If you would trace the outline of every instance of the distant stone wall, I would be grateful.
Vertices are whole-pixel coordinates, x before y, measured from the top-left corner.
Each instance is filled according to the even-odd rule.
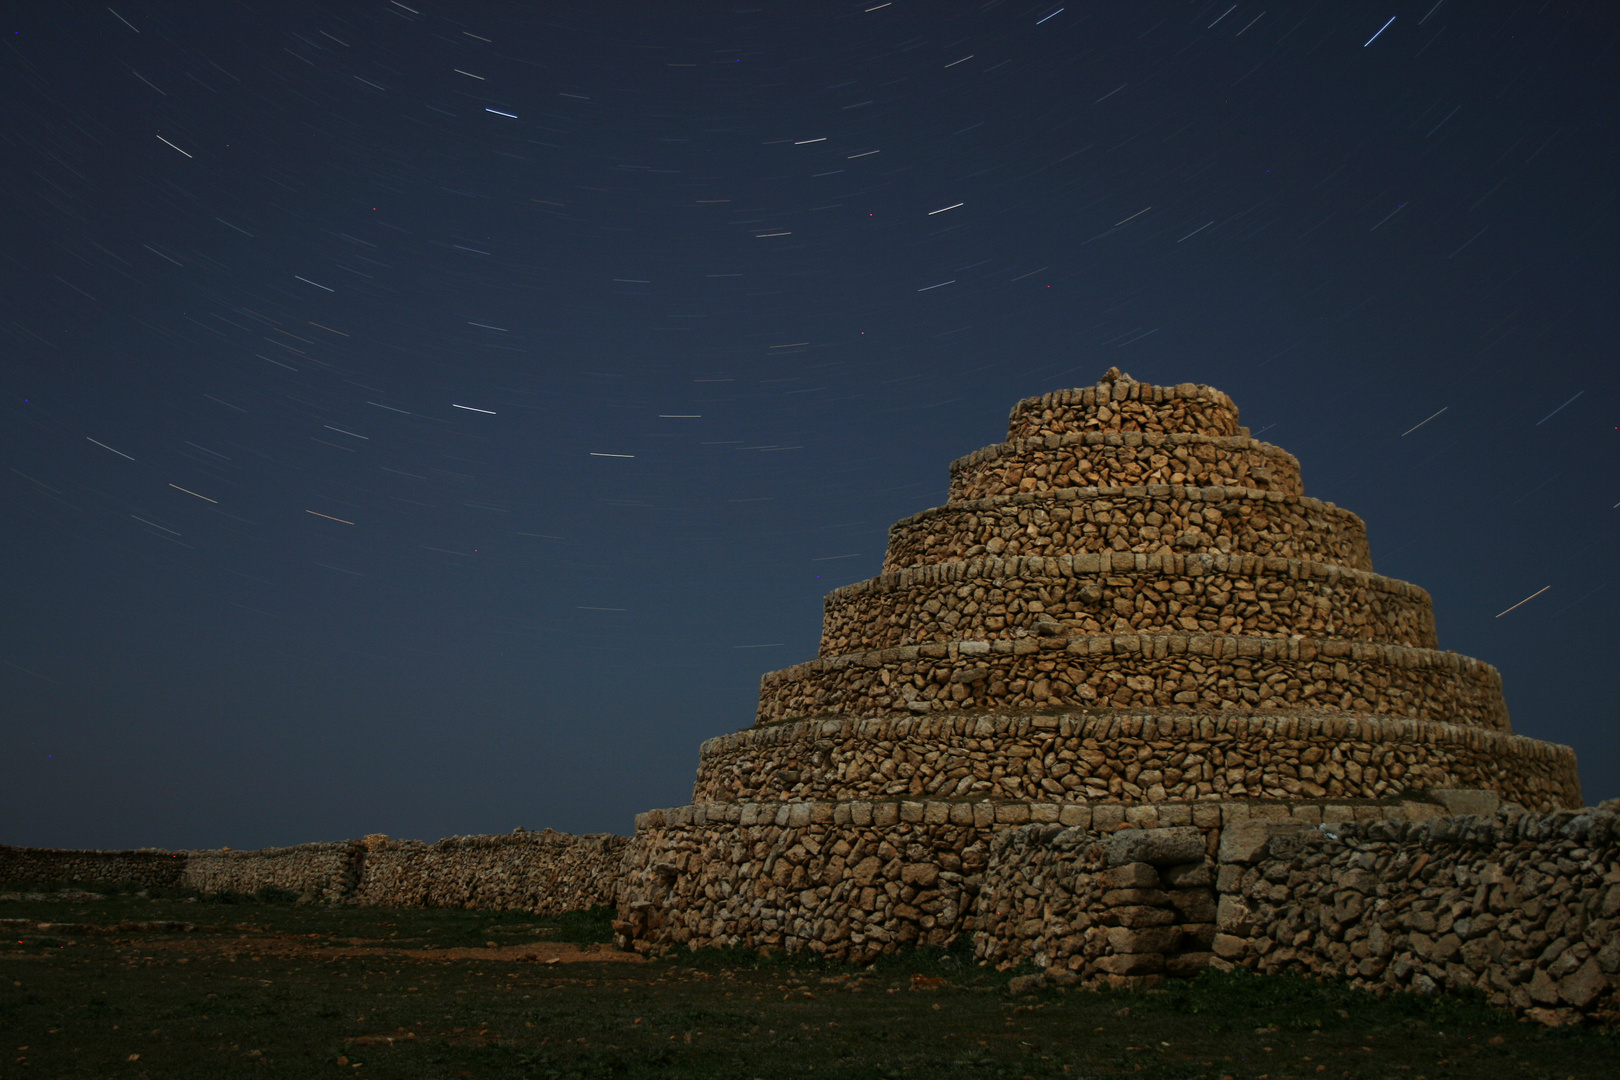
[[[548,914],[616,903],[621,860],[629,838],[609,834],[573,835],[547,829],[539,833],[452,837],[431,844],[372,835],[360,840],[241,851],[228,849],[171,852],[154,850],[112,852],[0,847],[0,881],[70,881],[113,885],[192,887],[206,894],[252,894],[264,889],[288,890],[309,901],[344,902],[386,906],[516,909]]]
[[[244,851],[226,849],[189,852],[183,884],[206,894],[234,893],[252,894],[264,889],[290,890],[310,899],[334,902],[352,898],[359,876],[360,865],[365,853],[361,842],[343,841]]]
[[[1022,439],[985,447],[951,463],[948,501],[957,502],[1023,492],[1045,492],[1067,487],[1103,487],[1154,484],[1244,487],[1296,495],[1303,493],[1299,462],[1287,451],[1245,436],[1208,436],[1177,432],[1169,434],[1089,431]]]
[[[695,792],[697,801],[769,799],[840,800],[883,797],[1092,803],[1272,799],[1387,799],[1414,788],[1489,788],[1528,808],[1551,811],[1581,804],[1574,754],[1569,748],[1502,733],[1450,724],[1336,715],[1241,713],[1121,712],[933,714],[918,716],[793,721],[747,729],[702,743]]]
[[[610,834],[571,835],[548,830],[542,832],[448,838],[434,844],[369,837],[355,897],[362,904],[408,907],[452,907],[500,910],[517,909],[546,915],[616,903],[621,861],[629,838]]]
[[[0,881],[49,883],[60,882],[90,882],[147,887],[182,885],[188,853],[149,849],[121,850],[72,850],[0,846]]]
[[[1312,498],[1247,488],[1216,486],[1147,485],[1126,487],[1066,488],[965,501],[925,510],[892,525],[882,572],[893,572],[914,565],[989,556],[1046,555],[1116,552],[1150,553],[1169,548],[1185,553],[1241,553],[1324,562],[1369,571],[1372,567],[1364,523],[1352,512]]]
[[[1498,1005],[1552,1024],[1586,1016],[1620,1022],[1620,814],[1604,808],[1536,815],[1505,807],[1493,815],[1446,817],[1423,822],[1370,822],[1303,830],[1256,821],[1223,836],[1215,953],[1225,962],[1268,972],[1296,970],[1344,978],[1374,991],[1478,988]]]
[[[836,589],[825,598],[822,637],[818,655],[823,657],[928,642],[1128,633],[1228,633],[1259,637],[1302,636],[1370,641],[1432,649],[1437,645],[1431,599],[1425,590],[1405,582],[1328,564],[1250,555],[1189,555],[1165,551],[1144,554],[1108,553],[1055,557],[981,558],[913,567]]]
[[[933,643],[816,659],[762,676],[756,724],[821,715],[886,716],[954,709],[1085,707],[1241,711],[1253,708],[1297,711],[1311,709],[1439,721],[1503,731],[1511,729],[1496,668],[1458,653],[1375,643],[1181,633]]]

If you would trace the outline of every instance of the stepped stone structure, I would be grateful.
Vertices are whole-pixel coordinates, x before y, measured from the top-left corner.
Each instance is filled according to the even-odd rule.
[[[1363,522],[1348,510],[1305,496],[1296,458],[1250,436],[1228,396],[1205,385],[1152,386],[1111,368],[1095,387],[1054,392],[1014,406],[1007,440],[953,462],[947,503],[894,524],[880,576],[828,594],[818,658],[763,676],[755,725],[702,744],[692,805],[640,814],[622,869],[618,931],[626,948],[746,944],[860,959],[910,943],[944,944],[971,931],[981,958],[1000,963],[1022,956],[1084,979],[1157,977],[1214,962],[1221,864],[1250,857],[1241,841],[1263,822],[1303,825],[1495,812],[1499,802],[1542,813],[1581,805],[1573,751],[1512,734],[1496,669],[1438,646],[1430,597],[1422,588],[1374,573]],[[1059,896],[1076,911],[1061,948],[1046,945]],[[1061,876],[1042,870],[1056,850],[1074,853]]]

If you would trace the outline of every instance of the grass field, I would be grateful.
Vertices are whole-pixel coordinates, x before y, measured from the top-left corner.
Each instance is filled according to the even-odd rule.
[[[0,1077],[252,1078],[638,1078],[916,1077],[1059,1078],[1122,1076],[1184,1080],[1315,1078],[1612,1078],[1620,1075],[1620,1034],[1593,1028],[1546,1030],[1459,999],[1398,996],[1381,1001],[1335,984],[1219,973],[1145,994],[1052,990],[1013,999],[1007,977],[945,952],[920,952],[863,968],[712,951],[641,963],[611,949],[607,909],[546,919],[525,913],[303,906],[275,897],[201,900],[172,890],[168,896],[7,899],[0,909]]]

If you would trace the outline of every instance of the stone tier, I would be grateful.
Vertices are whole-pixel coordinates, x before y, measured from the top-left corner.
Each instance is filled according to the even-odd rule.
[[[1214,485],[1244,487],[1295,495],[1304,493],[1298,460],[1284,450],[1246,436],[1208,436],[1179,433],[1104,432],[1089,431],[1006,442],[986,447],[951,463],[948,503],[1022,492],[1042,492],[1070,487],[1098,487],[1164,484],[1201,487]]]
[[[1023,637],[1176,632],[1237,633],[1253,637],[1302,635],[1432,648],[1437,645],[1431,600],[1427,591],[1406,582],[1326,563],[1249,555],[1189,555],[1164,551],[1148,554],[1104,552],[1077,556],[980,558],[912,567],[835,589],[825,597],[820,656],[962,639],[1015,640]]]
[[[1181,708],[1190,710],[1307,709],[1444,721],[1506,732],[1511,730],[1496,668],[1460,654],[1394,645],[1292,637],[1284,639],[1198,634],[1123,634],[1080,637],[934,643],[820,658],[763,676],[756,724],[825,716],[881,717],[943,710],[1031,708]]]
[[[1142,972],[1145,954],[1158,954],[1163,971],[1188,975],[1215,960],[1209,953],[1248,911],[1216,896],[1226,878],[1268,885],[1246,865],[1277,831],[1323,835],[1309,826],[1366,821],[1386,833],[1394,822],[1432,819],[1446,808],[1424,800],[1219,801],[1125,804],[881,799],[849,801],[706,803],[649,811],[636,818],[636,834],[626,853],[615,929],[622,948],[739,946],[814,953],[861,963],[917,943],[944,945],[965,931],[976,934],[976,955],[1002,966],[1024,956],[1044,965],[1082,942],[1056,941],[1050,952],[1040,947],[1049,934],[1086,932],[1086,971],[1079,974]],[[1109,870],[1067,862],[1032,882],[1028,855],[1018,851],[1021,835],[1044,842],[1070,838],[1077,853],[1102,856]],[[1322,882],[1344,904],[1345,870]],[[1294,908],[1286,917],[1316,925],[1320,911]],[[1414,872],[1404,857],[1390,869],[1409,880]],[[1370,875],[1362,868],[1349,874],[1359,892]],[[1598,880],[1591,876],[1589,910],[1599,905]],[[1156,927],[1175,924],[1174,940],[1160,940]],[[1090,890],[1092,903],[1075,904],[1072,892]],[[1248,886],[1242,899],[1255,903],[1263,894]],[[1270,883],[1268,898],[1285,887]],[[1291,873],[1289,886],[1308,874]]]
[[[1134,431],[1163,433],[1176,432],[1217,436],[1248,435],[1240,426],[1238,409],[1227,394],[1206,385],[1185,383],[1169,387],[1136,382],[1112,368],[1103,382],[1093,387],[1059,390],[1018,402],[1010,412],[1008,439],[1013,440],[1080,431]]]
[[[1007,495],[931,508],[892,525],[882,572],[893,572],[910,566],[990,556],[1040,555],[1050,557],[1108,550],[1123,552],[1237,553],[1318,561],[1369,571],[1373,570],[1363,520],[1348,510],[1311,498],[1249,488],[1149,485],[1132,487],[1062,488],[1050,492]]]
[[[1157,803],[1217,799],[1387,799],[1414,789],[1483,788],[1533,810],[1579,805],[1580,791],[1572,749],[1480,727],[1421,720],[1295,712],[1093,711],[1060,713],[1017,712],[794,721],[709,739],[702,746],[694,802],[923,799],[927,800]]]

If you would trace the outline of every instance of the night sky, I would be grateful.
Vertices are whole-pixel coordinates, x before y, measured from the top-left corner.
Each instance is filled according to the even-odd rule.
[[[760,674],[814,657],[824,593],[877,572],[891,522],[944,501],[949,461],[1002,438],[1014,402],[1121,368],[1145,383],[1206,382],[1232,395],[1253,433],[1300,458],[1307,492],[1364,517],[1376,570],[1432,592],[1441,644],[1499,667],[1515,731],[1575,747],[1588,803],[1620,794],[1615,668],[1620,459],[1614,22],[1604,5],[1462,3],[799,3],[147,2],[16,4],[5,23],[0,413],[0,843],[77,847],[255,847],[383,833],[420,839],[525,828],[629,832],[635,811],[688,802],[700,740],[751,724]]]

